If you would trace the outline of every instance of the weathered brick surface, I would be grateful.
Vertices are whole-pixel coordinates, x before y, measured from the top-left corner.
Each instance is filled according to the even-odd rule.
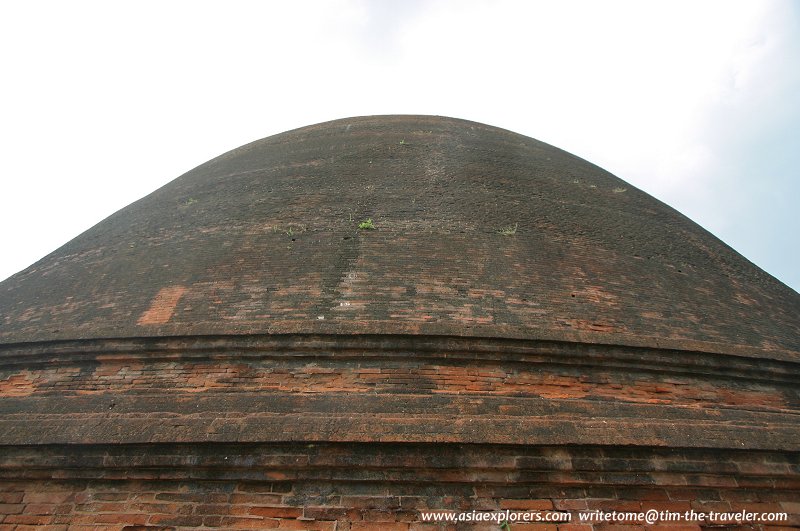
[[[570,345],[417,338],[412,346],[402,338],[351,339],[335,345],[323,338],[286,337],[237,343],[178,339],[100,342],[12,348],[2,362],[9,381],[24,373],[31,384],[27,396],[14,384],[0,399],[0,425],[15,428],[0,434],[7,445],[16,432],[28,445],[6,446],[0,460],[3,524],[10,529],[52,525],[84,526],[88,529],[179,529],[197,527],[228,529],[347,529],[358,528],[449,529],[419,521],[419,512],[430,509],[493,511],[505,509],[556,510],[658,508],[666,510],[736,507],[777,508],[796,514],[799,485],[797,453],[782,451],[731,451],[732,440],[753,448],[789,449],[796,396],[793,365],[763,362],[748,366],[747,378],[730,378],[744,361],[626,348]],[[311,444],[200,444],[197,439],[260,440],[292,433]],[[576,441],[588,441],[592,430],[613,435],[620,447],[573,447]],[[419,433],[436,445],[378,445],[374,438],[391,436],[405,441]],[[660,448],[630,448],[628,443],[646,444],[645,435],[661,422]],[[544,431],[568,446],[529,446]],[[363,438],[363,444],[329,444],[324,441],[337,434]],[[715,450],[668,448],[677,441],[718,446]],[[53,436],[71,437],[69,446],[35,446]],[[480,437],[496,437],[515,444],[500,446],[475,445]],[[97,444],[130,441],[144,434],[147,445]],[[472,445],[444,445],[454,433]],[[344,427],[354,418],[363,419],[360,433]],[[454,431],[453,418],[459,419],[465,431]],[[606,363],[626,370],[608,371]]]
[[[512,530],[557,528],[562,530],[609,529],[609,525],[586,526],[577,520],[579,510],[632,511],[713,511],[788,512],[791,518],[781,524],[784,529],[800,527],[800,489],[775,488],[774,482],[782,478],[797,478],[798,453],[643,448],[482,446],[341,444],[312,445],[286,443],[279,445],[177,445],[8,448],[0,462],[0,495],[10,503],[0,505],[1,523],[16,531],[27,525],[93,526],[97,529],[151,529],[218,528],[339,530],[344,529],[449,529],[445,524],[436,525],[419,521],[422,510],[470,511],[522,510],[531,511],[557,511],[573,515],[569,524],[512,524]],[[270,482],[253,478],[279,472],[294,477],[294,481]],[[689,529],[688,523],[643,526],[647,529]],[[499,529],[498,524],[458,525],[454,529]],[[93,474],[91,480],[81,476],[80,460],[85,460]],[[750,477],[766,480],[758,487],[741,487]],[[533,466],[542,473],[528,480],[519,479]],[[490,468],[503,473],[504,480],[488,480]],[[32,461],[38,463],[38,479],[28,478]],[[362,459],[368,470],[352,467],[354,456]],[[701,473],[683,471],[685,462]],[[227,473],[227,479],[212,479],[215,473]],[[197,469],[205,469],[204,480],[197,479]],[[105,465],[99,466],[93,457],[102,455]],[[748,529],[774,529],[758,524]]]
[[[355,118],[315,125],[257,141],[213,159],[117,213],[32,266],[3,282],[0,291],[1,341],[10,342],[84,338],[206,334],[391,332],[581,340],[591,343],[642,344],[691,349],[694,341],[717,353],[745,346],[752,357],[797,359],[800,348],[800,296],[677,212],[600,168],[547,144],[490,126],[441,117],[395,116]],[[376,230],[356,229],[365,217],[374,219]]]
[[[309,441],[427,441],[523,444],[628,444],[800,450],[800,430],[793,413],[800,402],[800,365],[782,361],[660,349],[517,340],[376,335],[351,337],[287,335],[215,338],[178,338],[63,342],[0,346],[0,444],[237,441],[278,441],[282,436]]]
[[[192,393],[265,391],[276,390],[298,393],[430,393],[527,396],[547,398],[584,398],[662,404],[681,404],[703,407],[747,405],[768,410],[792,407],[800,402],[800,391],[794,386],[757,382],[716,380],[703,376],[672,375],[666,376],[647,371],[614,371],[602,368],[556,367],[534,371],[524,364],[509,365],[498,361],[477,362],[445,361],[437,363],[408,359],[396,361],[386,368],[385,361],[364,360],[358,363],[333,359],[287,360],[269,358],[249,361],[233,360],[173,361],[97,360],[77,366],[45,368],[34,373],[27,369],[13,368],[0,372],[0,396],[67,395],[118,393],[188,392]]]
[[[286,443],[279,445],[150,445],[145,451],[140,447],[90,447],[8,448],[0,467],[0,495],[10,503],[0,505],[1,522],[13,530],[25,525],[93,526],[100,529],[188,529],[195,528],[238,529],[447,529],[420,521],[421,510],[472,511],[520,510],[559,511],[578,517],[578,511],[713,511],[788,512],[791,518],[781,524],[786,529],[800,527],[800,489],[776,488],[777,480],[797,478],[798,453],[642,448],[414,445],[336,444],[310,445]],[[294,476],[294,481],[269,482],[252,478],[272,472]],[[199,468],[225,474],[228,479],[196,479]],[[366,481],[363,472],[352,466],[354,456],[373,472],[373,479]],[[562,530],[592,529],[575,520],[567,524],[551,524]],[[26,478],[32,461],[40,468],[39,480]],[[498,526],[460,524],[455,529],[498,529]],[[81,478],[81,461],[93,472],[93,479]],[[503,473],[504,481],[489,480],[489,469]],[[755,477],[764,480],[757,486],[741,486]],[[103,456],[106,464],[98,466],[94,456]],[[524,476],[532,467],[540,473],[535,476]],[[771,529],[758,523],[748,529]],[[595,529],[609,529],[608,525],[595,525]],[[517,523],[512,530],[528,528]],[[278,456],[304,459],[273,459]]]
[[[415,530],[498,529],[498,523],[471,525],[421,522],[421,512],[526,510],[568,515],[582,510],[787,512],[793,516],[782,527],[800,526],[800,320],[800,297],[684,217],[608,173],[551,146],[482,124],[430,117],[371,117],[320,124],[250,144],[210,161],[118,213],[0,285],[0,529],[116,529],[130,531],[197,529]],[[642,529],[648,526],[571,522],[513,523],[512,530]],[[376,230],[358,231],[359,220],[374,218]],[[649,527],[699,530],[691,523]],[[747,523],[748,529],[780,528]]]

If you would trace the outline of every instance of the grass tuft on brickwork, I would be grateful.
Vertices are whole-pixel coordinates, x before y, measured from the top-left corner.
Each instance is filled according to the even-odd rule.
[[[502,235],[512,235],[516,234],[518,226],[518,223],[515,223],[513,226],[505,227],[498,230],[498,233]]]

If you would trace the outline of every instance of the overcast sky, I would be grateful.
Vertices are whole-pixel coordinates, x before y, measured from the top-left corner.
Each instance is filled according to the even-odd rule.
[[[464,118],[502,127],[553,144],[599,165],[681,211],[783,282],[800,291],[800,30],[800,1],[471,1],[349,0],[317,2],[87,1],[5,1],[0,6],[0,214],[2,225],[0,280],[23,269],[115,211],[209,159],[242,144],[289,129],[348,116],[380,114],[433,114]]]

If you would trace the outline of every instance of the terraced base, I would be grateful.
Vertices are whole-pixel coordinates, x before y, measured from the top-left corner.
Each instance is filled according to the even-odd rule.
[[[779,526],[800,526],[800,434],[797,363],[714,353],[548,341],[422,336],[365,335],[361,336],[287,335],[75,341],[5,345],[0,352],[0,530],[52,525],[51,529],[277,528],[282,529],[447,529],[455,524],[422,522],[423,512],[515,509],[569,513],[572,522],[556,524],[559,529],[589,529],[577,520],[582,509],[620,510],[785,512],[791,516]],[[456,529],[499,529],[499,525],[461,526]],[[766,523],[748,523],[746,529],[767,528]]]
[[[109,529],[130,530],[193,528],[311,529],[330,530],[502,529],[498,523],[462,524],[424,522],[425,514],[429,509],[455,515],[469,511],[520,511],[545,513],[559,523],[512,524],[512,530],[578,530],[614,528],[608,525],[581,523],[581,515],[593,510],[634,512],[654,510],[663,514],[727,512],[787,513],[781,522],[745,522],[741,529],[783,529],[800,526],[800,481],[798,474],[799,453],[574,446],[559,446],[351,443],[215,444],[176,444],[15,447],[4,452],[0,467],[0,529]],[[698,522],[664,522],[664,529],[702,529]],[[736,523],[712,518],[701,527],[736,529]],[[643,529],[642,525],[624,526],[626,530]]]
[[[492,444],[629,445],[680,448],[696,447],[800,451],[798,363],[697,352],[520,340],[413,336],[271,336],[101,340],[5,346],[0,357],[0,443],[9,445],[233,442],[424,442]]]

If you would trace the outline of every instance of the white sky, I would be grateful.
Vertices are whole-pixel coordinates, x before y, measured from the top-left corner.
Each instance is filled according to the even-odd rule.
[[[800,181],[800,3],[788,1],[470,1],[368,0],[222,2],[182,1],[93,2],[79,1],[5,1],[0,8],[0,280],[22,269],[122,207],[207,160],[247,142],[304,125],[351,116],[377,114],[436,114],[475,120],[531,136],[590,160],[683,212],[770,273],[800,291],[800,216],[796,213]]]

